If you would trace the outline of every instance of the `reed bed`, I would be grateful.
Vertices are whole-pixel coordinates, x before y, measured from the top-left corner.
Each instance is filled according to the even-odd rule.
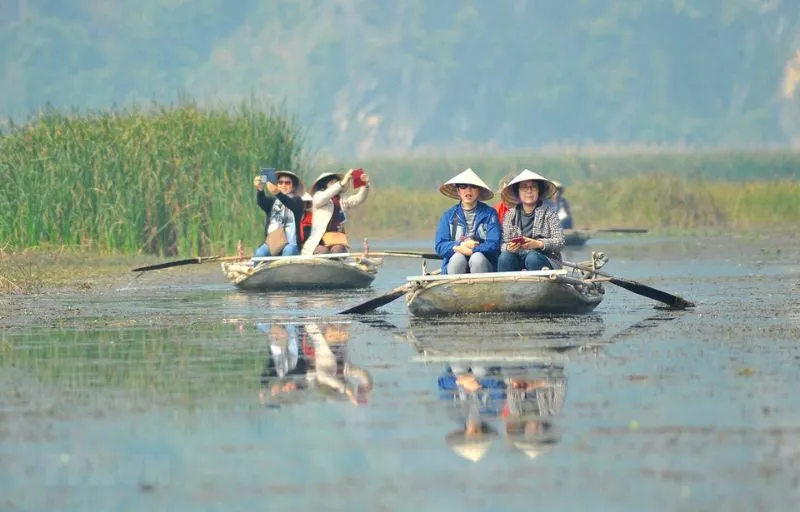
[[[347,165],[370,169],[371,175],[382,183],[403,188],[435,189],[441,183],[470,166],[489,184],[495,186],[502,176],[528,168],[570,185],[592,180],[603,180],[629,178],[642,174],[659,173],[685,178],[701,178],[708,181],[750,181],[787,179],[797,179],[800,175],[800,151],[783,149],[729,150],[685,150],[678,148],[613,148],[571,148],[553,149],[535,153],[483,153],[467,152],[457,155],[427,155],[368,159]]]
[[[57,246],[76,246],[102,252],[149,253],[162,255],[207,253],[222,247],[235,247],[236,240],[257,236],[264,218],[256,207],[252,180],[261,166],[291,169],[300,166],[303,138],[295,121],[278,108],[266,108],[251,101],[232,109],[201,109],[186,99],[176,105],[134,108],[118,112],[61,112],[48,109],[23,126],[13,126],[0,136],[0,239],[14,247]]]
[[[734,229],[761,229],[767,227],[795,227],[800,217],[800,181],[788,179],[772,181],[714,182],[676,177],[664,174],[653,174],[613,180],[583,182],[567,188],[565,196],[570,201],[576,228],[641,227],[653,230],[670,231],[703,228]],[[352,222],[359,232],[375,237],[412,233],[432,236],[441,213],[455,202],[442,196],[436,189],[427,191],[412,191],[396,188],[382,189],[376,184],[375,196],[380,195],[380,200],[371,200],[359,208],[358,217]]]

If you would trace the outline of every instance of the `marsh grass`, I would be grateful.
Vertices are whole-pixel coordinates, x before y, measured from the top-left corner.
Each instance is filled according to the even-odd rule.
[[[265,108],[251,101],[236,108],[203,110],[187,99],[174,106],[156,106],[150,109],[133,108],[119,112],[61,112],[48,109],[23,126],[14,127],[0,137],[0,239],[16,247],[67,246],[106,252],[169,254],[204,254],[222,248],[235,246],[236,240],[251,237],[260,230],[264,215],[255,206],[252,178],[263,165],[292,170],[300,165],[302,134],[293,120],[279,109]]]
[[[786,149],[731,150],[695,150],[659,147],[600,147],[576,148],[564,147],[533,153],[516,152],[500,153],[467,151],[457,154],[445,154],[375,158],[347,165],[366,168],[378,182],[391,187],[435,190],[440,184],[469,166],[490,185],[495,187],[501,177],[508,173],[516,174],[524,168],[534,170],[549,178],[571,185],[588,181],[630,178],[643,174],[660,173],[682,178],[703,179],[709,181],[766,181],[782,179],[797,179],[800,174],[800,152]]]
[[[761,229],[767,227],[792,227],[800,221],[800,181],[786,179],[773,181],[715,182],[676,177],[664,174],[652,174],[606,181],[584,182],[567,188],[565,196],[570,201],[577,228],[640,227],[658,231],[672,232],[694,229]],[[371,200],[362,205],[353,224],[358,230],[371,236],[411,233],[426,233],[431,237],[443,211],[455,202],[434,191],[409,191],[396,188],[380,189],[376,186],[376,196],[380,193],[380,200]],[[497,196],[490,203],[495,205]]]

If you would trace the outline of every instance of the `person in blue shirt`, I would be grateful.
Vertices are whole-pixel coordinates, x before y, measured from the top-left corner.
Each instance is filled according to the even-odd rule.
[[[458,200],[458,203],[444,212],[439,221],[435,236],[435,251],[443,259],[442,274],[482,273],[495,271],[502,239],[501,228],[496,210],[484,202],[490,200],[495,195],[482,179],[471,169],[467,169],[440,186],[440,192],[447,197]]]

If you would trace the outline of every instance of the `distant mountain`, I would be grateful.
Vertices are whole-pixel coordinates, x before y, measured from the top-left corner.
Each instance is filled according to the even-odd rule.
[[[489,146],[500,150],[593,142],[607,144],[685,144],[705,147],[800,143],[800,2],[793,0],[544,0],[410,0],[378,2],[367,0],[148,0],[111,2],[107,0],[0,0],[0,112],[19,118],[49,102],[58,107],[93,108],[171,100],[183,92],[203,102],[232,103],[250,96],[284,102],[308,128],[314,146],[332,155],[346,157],[405,152],[422,148]]]

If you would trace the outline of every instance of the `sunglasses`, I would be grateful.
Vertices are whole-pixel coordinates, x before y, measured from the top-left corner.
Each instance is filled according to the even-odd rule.
[[[464,190],[470,188],[474,189],[478,189],[479,187],[475,185],[469,184],[458,184],[457,183],[456,188],[460,190]]]
[[[289,185],[293,184],[293,181],[291,180],[278,180],[278,182],[276,183],[283,185]]]

